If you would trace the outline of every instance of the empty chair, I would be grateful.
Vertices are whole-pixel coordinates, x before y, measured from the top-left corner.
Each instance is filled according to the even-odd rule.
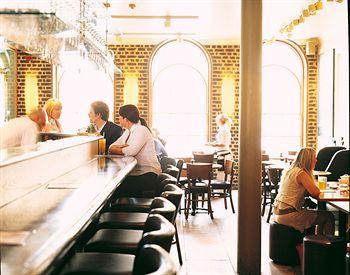
[[[271,185],[270,185],[267,173],[267,167],[271,164],[262,163],[262,175],[261,179],[262,203],[262,207],[261,216],[264,216],[265,212],[266,204],[267,206],[270,202],[270,199]]]
[[[328,235],[311,235],[304,237],[303,242],[304,251],[303,258],[304,265],[303,266],[303,274],[308,275],[318,274],[322,275],[326,275],[330,274],[339,275],[345,274],[345,265],[346,245],[346,241],[342,238],[334,236]]]
[[[130,274],[138,275],[145,274],[162,274],[173,275],[177,274],[176,267],[168,253],[158,245],[146,245],[141,248],[136,256],[127,254],[107,253],[77,253],[69,260],[60,273],[61,275],[86,274],[93,275]]]
[[[350,151],[348,150],[340,150],[335,153],[325,171],[330,172],[332,173],[326,177],[330,181],[337,181],[340,177],[341,176],[345,174],[350,174]]]
[[[213,218],[213,213],[211,205],[211,190],[212,168],[212,164],[206,163],[195,163],[191,164],[187,164],[187,174],[188,182],[185,186],[185,198],[186,202],[185,217],[187,221],[191,204],[192,202],[192,210],[194,214],[197,208],[197,201],[206,201],[208,206],[207,210],[212,220]],[[201,180],[205,180],[208,182],[201,182]],[[204,195],[207,194],[207,196]]]
[[[329,147],[325,147],[320,150],[319,151],[317,154],[317,159],[314,170],[319,171],[325,171],[335,153],[341,150],[347,149],[345,147],[337,146],[331,146]]]
[[[151,208],[151,205],[153,201],[153,198],[140,198],[128,197],[124,197],[116,200],[114,204],[110,207],[113,212],[137,212],[146,213],[150,212]],[[175,183],[175,180],[173,183],[169,183],[163,188],[163,192],[161,193],[161,197],[167,197],[166,192],[171,191],[173,191]],[[175,202],[174,205],[176,206]]]
[[[133,269],[134,274],[147,274],[162,275],[160,274],[169,275],[176,275],[177,271],[176,267],[169,254],[160,247],[156,245],[145,245],[140,251],[138,257],[136,257],[134,267],[134,271]]]
[[[226,210],[227,208],[227,198],[229,198],[231,206],[233,213],[235,213],[232,197],[232,187],[234,172],[233,165],[233,161],[231,160],[225,160],[224,167],[224,172],[225,176],[223,181],[217,180],[215,180],[211,181],[212,195],[213,196],[217,195],[224,198],[224,204]]]
[[[195,153],[194,151],[193,156],[193,158],[194,162],[201,163],[213,163],[214,159],[214,154]]]
[[[106,212],[101,214],[97,228],[99,229],[104,228],[111,229],[115,228],[134,229],[143,229],[149,213],[143,213],[121,212]],[[168,200],[161,197],[157,197],[152,201],[150,214],[159,214],[165,217],[171,222],[173,222],[175,213],[177,208]]]
[[[181,251],[176,223],[176,215],[179,209],[181,200],[183,193],[182,189],[173,184],[169,184],[164,187],[163,192],[161,196],[167,199],[175,205],[176,211],[174,217],[173,224],[176,230],[175,233],[176,243],[178,254],[180,264],[182,264],[182,258]],[[126,198],[122,198],[122,202],[119,206],[119,210],[130,212],[141,212],[148,213],[151,209],[152,199],[148,199],[148,202],[145,201],[145,198],[141,198],[141,202],[139,198],[129,198],[128,203],[130,204],[126,204]],[[115,204],[118,205],[118,199]]]
[[[270,203],[269,201],[270,206],[268,214],[267,221],[269,223],[272,212],[273,204],[278,192],[279,184],[281,176],[283,169],[279,168],[269,168],[271,167],[267,168],[267,172],[270,185],[271,185],[270,194]]]
[[[103,252],[110,253],[137,254],[139,248],[146,244],[156,244],[160,246],[164,249],[169,252],[171,247],[173,238],[175,233],[175,228],[169,221],[159,214],[150,214],[145,223],[143,230],[115,229],[99,229],[84,247],[84,252]]]

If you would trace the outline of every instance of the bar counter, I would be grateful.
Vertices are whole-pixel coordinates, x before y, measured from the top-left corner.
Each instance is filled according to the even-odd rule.
[[[2,197],[6,199],[6,192],[10,189],[11,200],[7,199],[6,203],[1,203],[0,209],[1,243],[6,242],[6,235],[10,233],[14,235],[21,234],[27,235],[22,244],[18,243],[11,245],[1,245],[1,274],[39,274],[44,272],[61,251],[77,237],[81,231],[91,220],[95,213],[99,211],[109,197],[136,164],[136,160],[132,157],[109,157],[93,155],[88,161],[83,162],[77,167],[73,167],[67,171],[67,166],[59,159],[50,167],[48,163],[31,172],[35,173],[42,171],[46,178],[50,179],[46,181],[42,180],[25,191],[17,190],[20,195],[13,196],[13,188],[9,189],[10,181],[5,191],[1,182]],[[44,171],[49,169],[54,171],[60,163],[65,169],[59,176],[52,177],[51,173],[47,175]],[[97,146],[97,140],[91,140],[93,148]],[[20,189],[20,184],[16,183],[14,189]],[[32,162],[24,161],[21,166]],[[19,176],[20,181],[26,181]],[[94,149],[90,153],[96,153]],[[72,157],[70,150],[68,155]],[[18,174],[22,173],[19,169]],[[14,165],[19,163],[15,161]]]

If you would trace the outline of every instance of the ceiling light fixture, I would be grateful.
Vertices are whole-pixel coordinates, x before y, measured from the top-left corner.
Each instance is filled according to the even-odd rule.
[[[164,27],[170,27],[171,25],[170,15],[169,17],[168,15],[165,19],[164,23]]]

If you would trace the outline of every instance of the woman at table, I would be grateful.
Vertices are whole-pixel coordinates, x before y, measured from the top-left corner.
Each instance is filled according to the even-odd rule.
[[[109,148],[109,153],[114,154],[128,156],[132,156],[136,158],[137,164],[118,189],[117,192],[118,196],[133,196],[142,197],[147,192],[151,193],[157,189],[155,185],[157,176],[161,171],[160,165],[157,158],[153,136],[144,119],[140,117],[139,111],[136,106],[130,104],[120,107],[119,112],[119,121],[121,126],[126,129],[121,137],[116,140]]]
[[[59,119],[61,115],[62,108],[62,104],[59,100],[52,98],[45,103],[45,104],[44,108],[47,114],[48,121],[42,131],[44,132],[61,133],[62,133],[62,128]]]
[[[289,226],[294,228],[302,233],[308,228],[317,225],[317,233],[333,235],[335,230],[334,217],[332,213],[327,211],[307,209],[303,208],[306,193],[317,199],[319,197],[320,191],[316,185],[314,180],[313,173],[316,161],[316,151],[312,148],[307,147],[301,149],[298,153],[294,161],[289,168],[285,169],[281,178],[281,184],[274,205],[275,221],[281,224]]]

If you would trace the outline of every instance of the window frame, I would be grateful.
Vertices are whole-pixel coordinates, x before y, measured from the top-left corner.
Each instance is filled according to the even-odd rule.
[[[198,42],[194,40],[190,39],[183,39],[183,41],[190,43],[199,48],[199,49],[204,55],[207,61],[207,74],[208,72],[207,78],[206,93],[206,97],[207,107],[206,105],[207,113],[207,139],[208,141],[212,134],[212,124],[211,120],[212,114],[212,108],[211,104],[212,100],[212,61],[210,56],[204,47]],[[153,95],[154,95],[153,91],[154,81],[153,83],[152,65],[154,58],[159,50],[165,45],[170,43],[177,42],[177,39],[169,39],[162,42],[155,47],[152,52],[149,59],[148,66],[148,97],[149,101],[148,108],[148,120],[151,127],[153,127]],[[166,68],[170,66],[176,64],[169,64]],[[157,73],[158,75],[162,70]],[[189,66],[189,64],[185,64]]]

